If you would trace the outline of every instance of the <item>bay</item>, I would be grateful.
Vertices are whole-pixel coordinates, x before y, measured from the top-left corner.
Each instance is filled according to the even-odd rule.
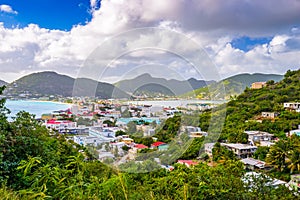
[[[43,115],[42,114],[48,113],[52,113],[54,111],[62,110],[66,110],[72,106],[71,104],[60,103],[58,102],[40,101],[20,100],[15,101],[13,100],[7,100],[5,104],[5,106],[11,111],[11,115],[10,113],[9,118],[14,117],[18,112],[23,111],[30,112],[28,113],[33,114],[37,117],[35,118],[39,118]]]

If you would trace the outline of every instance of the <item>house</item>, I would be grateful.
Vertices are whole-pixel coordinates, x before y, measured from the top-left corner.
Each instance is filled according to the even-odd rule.
[[[200,132],[201,130],[201,128],[200,127],[188,126],[184,126],[182,127],[183,131],[187,132],[189,134],[192,132]]]
[[[163,142],[157,141],[158,142],[154,142],[151,146],[152,149],[156,149],[155,148],[159,150],[159,151],[163,151],[168,149],[169,147],[169,145]]]
[[[133,139],[129,138],[122,138],[122,142],[123,142],[128,145],[132,144],[134,141]]]
[[[243,164],[244,162],[245,168],[245,169],[249,170],[260,169],[265,169],[267,167],[265,162],[263,161],[252,158],[245,158],[241,160],[240,160]]]
[[[148,148],[148,146],[141,144],[136,144],[135,143],[134,148],[139,149],[144,149]]]
[[[155,135],[155,129],[153,128],[148,128],[144,133],[144,137],[147,137]]]
[[[200,132],[191,132],[189,136],[189,137],[194,138],[206,137],[208,134],[209,133],[202,131],[198,131]]]
[[[193,166],[198,164],[199,163],[192,160],[178,160],[177,163],[186,165],[188,167]]]
[[[111,128],[108,128],[100,126],[95,126],[90,128],[90,133],[97,136],[111,138],[115,138],[115,132],[120,129],[117,129],[115,130]]]
[[[80,145],[87,146],[97,146],[103,143],[104,141],[100,138],[93,136],[74,136],[73,138],[74,142]]]
[[[161,145],[160,145],[157,147],[159,151],[163,151],[168,149],[169,147],[169,145],[167,144],[163,144]]]
[[[205,143],[204,145],[204,149],[205,153],[206,153],[210,156],[212,156],[212,151],[214,147],[215,143]]]
[[[174,167],[170,165],[162,165],[160,166],[168,171],[173,171],[174,169]]]
[[[276,112],[262,112],[261,115],[262,118],[271,119],[275,119],[275,117],[276,117],[280,114]]]
[[[255,82],[251,84],[251,89],[259,89],[264,87],[265,85],[266,87],[266,82]]]
[[[288,103],[284,103],[284,108],[288,110],[293,111],[300,112],[300,103],[298,102],[286,102]]]
[[[151,148],[157,148],[161,145],[165,145],[166,143],[158,141],[156,142],[154,142],[151,146]]]
[[[214,107],[208,104],[200,103],[188,103],[186,106],[187,109],[190,110],[196,111],[198,110],[202,111],[207,110],[212,108]]]
[[[273,140],[274,136],[274,135],[267,132],[259,131],[245,131],[245,132],[248,136],[248,141],[253,144],[253,143],[258,142],[265,141],[269,141]]]
[[[72,129],[77,127],[77,123],[75,122],[74,122],[67,120],[58,120],[52,119],[47,121],[45,121],[47,122],[43,124],[49,129],[51,129],[56,130],[60,132],[64,132],[67,129]]]
[[[265,186],[276,188],[281,185],[286,185],[286,183],[287,182],[276,179],[271,178],[268,176],[260,173],[254,172],[247,172],[242,179],[242,181],[246,184],[244,185],[248,185],[249,189],[254,188],[252,187],[258,187],[252,183],[257,183],[259,179],[259,184],[264,183]]]
[[[237,158],[241,159],[244,158],[251,157],[256,150],[257,148],[256,146],[252,146],[247,144],[233,143],[221,143],[221,145],[226,147],[227,149],[231,150],[235,154]]]
[[[113,159],[116,157],[110,152],[99,152],[98,159],[99,160],[103,162],[104,161],[108,159]]]
[[[289,131],[290,132],[286,133],[287,137],[288,137],[295,134],[295,135],[300,136],[300,125],[298,125],[298,129]]]
[[[295,191],[300,192],[300,174],[294,174],[296,175],[291,175],[291,179],[288,183],[287,185],[290,186],[288,187]]]

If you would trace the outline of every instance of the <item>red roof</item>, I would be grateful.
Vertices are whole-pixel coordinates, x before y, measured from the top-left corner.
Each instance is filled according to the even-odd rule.
[[[191,160],[178,160],[178,163],[182,164],[186,164],[187,166],[196,165],[199,163]]]
[[[158,142],[153,143],[151,146],[158,147],[158,146],[166,144],[166,143],[158,141]]]
[[[139,149],[143,149],[148,148],[148,147],[142,144],[136,144],[135,147]]]

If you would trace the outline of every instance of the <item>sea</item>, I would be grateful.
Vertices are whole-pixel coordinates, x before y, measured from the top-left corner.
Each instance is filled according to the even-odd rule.
[[[11,113],[8,117],[10,118],[15,116],[18,112],[23,111],[29,112],[30,114],[34,114],[36,118],[39,118],[43,115],[41,114],[52,113],[53,111],[66,110],[72,106],[71,104],[60,103],[58,102],[40,101],[20,100],[7,100],[5,104],[5,108],[6,106],[11,112]]]

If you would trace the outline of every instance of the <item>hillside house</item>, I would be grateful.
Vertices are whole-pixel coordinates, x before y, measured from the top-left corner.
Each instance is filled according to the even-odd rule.
[[[300,112],[300,103],[298,102],[288,102],[284,103],[284,108],[288,110],[293,111]]]
[[[251,143],[259,142],[264,141],[270,141],[274,139],[274,135],[267,132],[257,131],[245,131],[245,132],[248,136],[248,141]]]
[[[265,169],[265,167],[267,167],[265,162],[263,161],[252,158],[245,158],[240,161],[243,163],[244,163],[245,169],[248,170],[261,169]]]
[[[275,119],[278,115],[279,117],[279,113],[275,112],[262,112],[261,115],[262,118],[271,119]]]
[[[204,145],[204,149],[205,153],[206,153],[210,156],[212,156],[212,151],[214,147],[215,143],[205,143]]]
[[[221,143],[221,145],[226,147],[227,149],[231,150],[235,154],[237,158],[241,159],[249,157],[251,157],[257,149],[257,148],[258,147],[245,144],[235,143]]]
[[[251,84],[251,89],[260,89],[266,86],[266,82],[255,82]]]
[[[193,166],[198,164],[199,163],[192,160],[178,160],[177,163],[186,165],[188,167]]]
[[[300,136],[300,125],[298,125],[298,129],[292,130],[287,133],[286,132],[287,137],[291,136],[295,134],[295,135]]]

